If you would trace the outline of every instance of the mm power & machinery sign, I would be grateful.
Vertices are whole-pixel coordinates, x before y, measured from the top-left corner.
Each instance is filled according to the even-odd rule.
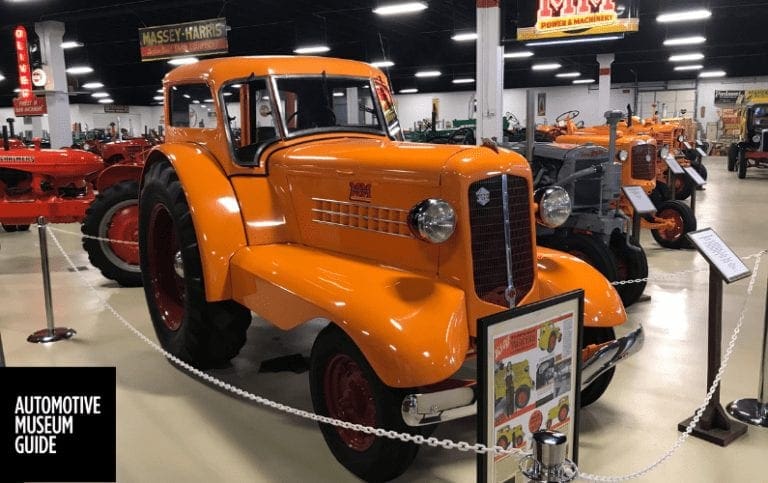
[[[226,53],[228,50],[226,18],[216,18],[206,20],[177,24],[150,27],[139,29],[139,35],[140,49],[142,61],[149,61],[194,54],[201,55],[220,53]]]
[[[525,12],[521,12],[520,27],[517,31],[517,40],[532,40],[552,38],[564,38],[580,36],[591,36],[639,31],[639,21],[634,1],[625,1],[618,3],[614,0],[539,0],[536,12],[529,11],[527,17]]]

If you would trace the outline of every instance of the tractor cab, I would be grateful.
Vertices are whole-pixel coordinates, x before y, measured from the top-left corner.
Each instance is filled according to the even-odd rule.
[[[738,176],[741,180],[746,177],[747,167],[763,168],[768,167],[768,103],[752,104],[742,111],[741,128],[741,139],[739,143],[732,144],[728,156],[728,171],[737,171]]]

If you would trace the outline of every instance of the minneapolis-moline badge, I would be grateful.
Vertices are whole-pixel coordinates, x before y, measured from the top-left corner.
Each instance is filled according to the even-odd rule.
[[[369,182],[368,184],[360,182],[350,182],[349,185],[350,186],[349,199],[353,201],[360,201],[368,203],[371,202],[372,194],[372,186]]]
[[[490,201],[490,193],[486,188],[482,187],[476,192],[476,195],[477,203],[481,205],[482,206],[486,206]]]

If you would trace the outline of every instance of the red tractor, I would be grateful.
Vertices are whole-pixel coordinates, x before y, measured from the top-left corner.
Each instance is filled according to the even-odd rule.
[[[155,143],[143,137],[127,138],[118,140],[105,142],[96,139],[87,141],[84,145],[84,149],[99,155],[102,157],[107,165],[112,165],[119,162],[129,160],[142,153],[149,150]]]

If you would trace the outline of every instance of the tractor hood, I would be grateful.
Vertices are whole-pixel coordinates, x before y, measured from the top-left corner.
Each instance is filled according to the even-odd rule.
[[[0,167],[41,174],[57,177],[85,177],[104,168],[102,159],[94,154],[79,150],[67,148],[63,149],[46,149],[21,148],[17,149],[0,150]]]

